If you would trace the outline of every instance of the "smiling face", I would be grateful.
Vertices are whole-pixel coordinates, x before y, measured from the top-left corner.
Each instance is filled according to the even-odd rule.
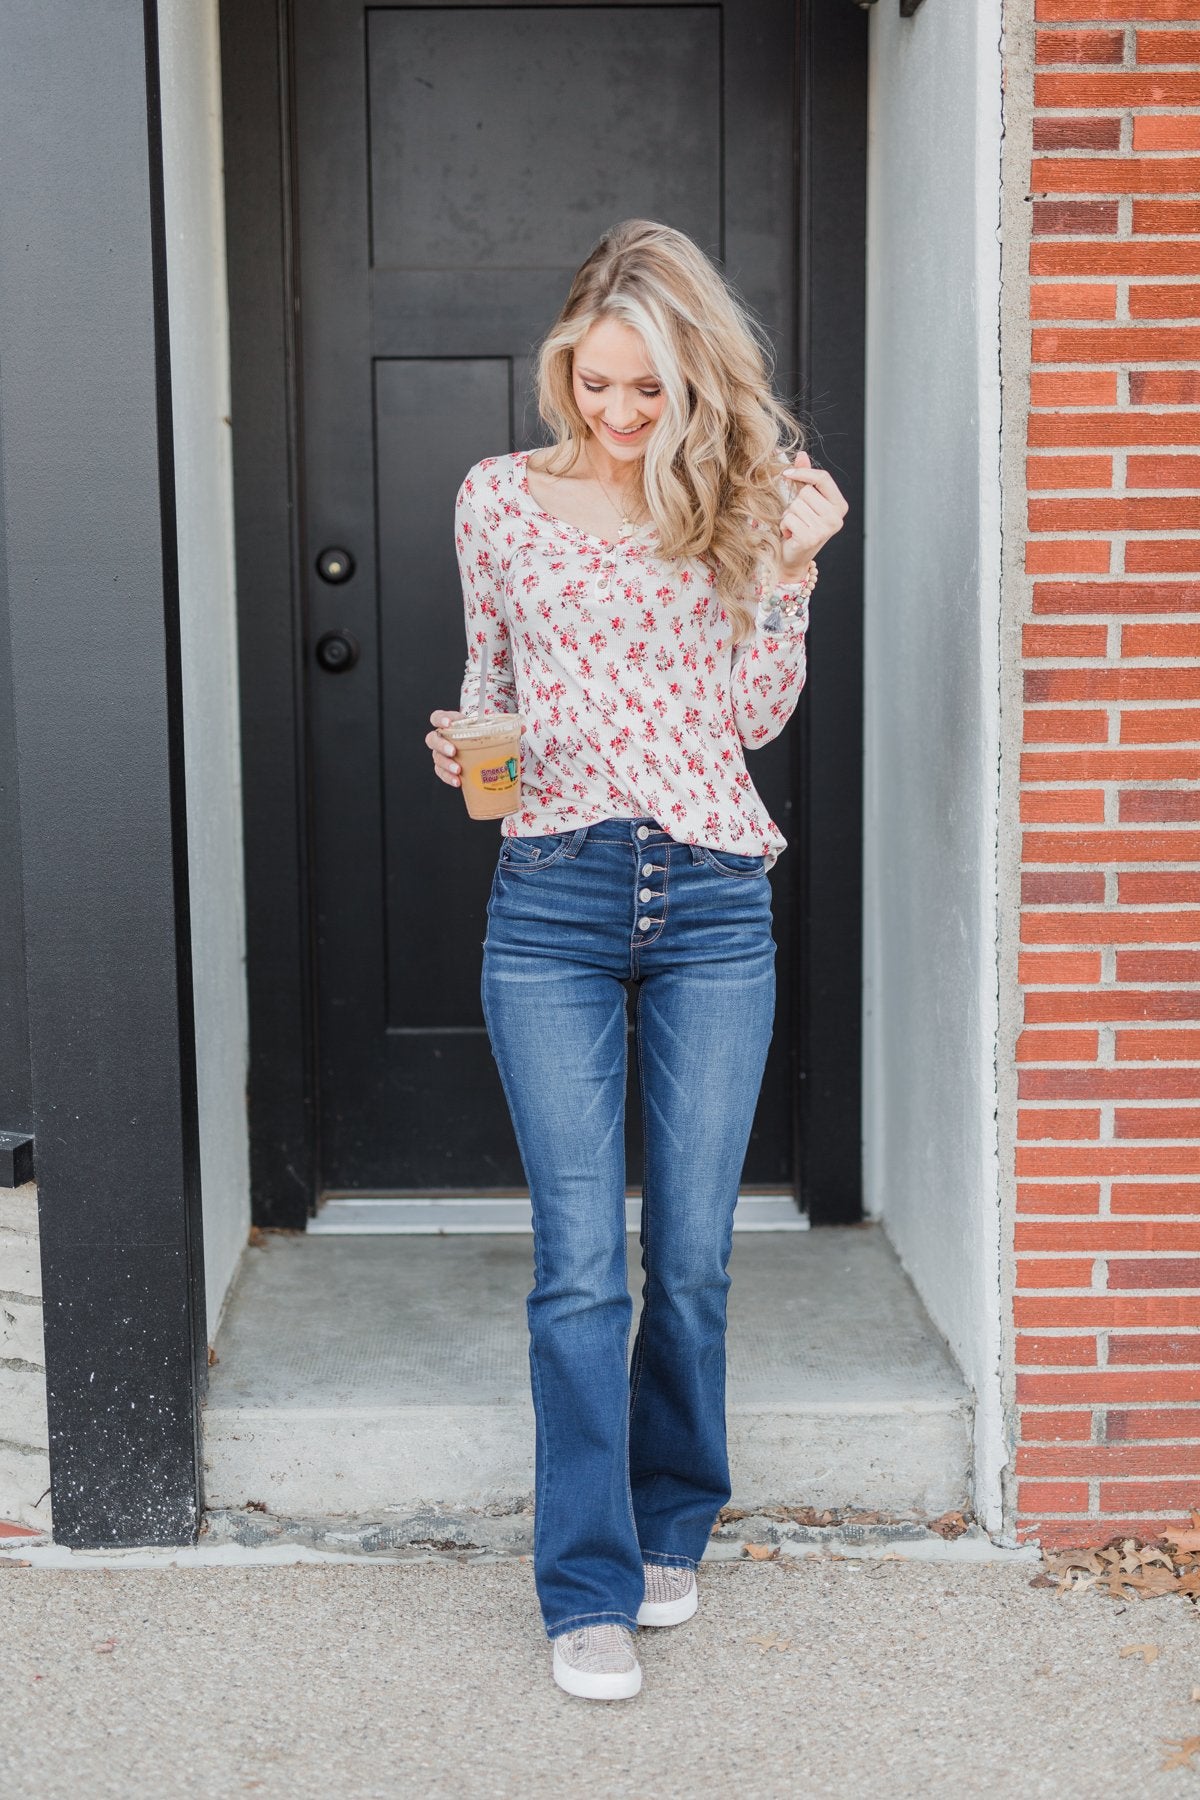
[[[575,402],[597,441],[613,459],[629,464],[638,460],[665,405],[664,392],[653,371],[642,338],[633,328],[614,318],[602,318],[592,325],[575,348],[572,360],[572,383]]]

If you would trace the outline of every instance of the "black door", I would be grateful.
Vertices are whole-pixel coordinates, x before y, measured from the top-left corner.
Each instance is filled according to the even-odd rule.
[[[606,226],[631,215],[657,218],[683,229],[718,257],[773,334],[781,392],[795,392],[799,305],[794,146],[798,140],[792,6],[785,0],[724,0],[724,4],[363,7],[360,0],[297,0],[294,41],[302,520],[316,957],[321,1186],[327,1191],[457,1191],[522,1187],[521,1170],[482,1023],[478,991],[485,904],[499,828],[468,821],[459,796],[434,780],[422,741],[431,707],[456,703],[465,648],[451,519],[457,484],[475,459],[540,441],[529,383],[531,351],[561,304],[572,272]],[[804,878],[796,808],[801,734],[793,731],[751,759],[754,780],[794,847],[773,870],[780,981],[776,1033],[745,1174],[749,1185],[792,1184],[795,1170],[794,885]],[[640,1174],[636,1128],[631,1128],[630,1181]]]

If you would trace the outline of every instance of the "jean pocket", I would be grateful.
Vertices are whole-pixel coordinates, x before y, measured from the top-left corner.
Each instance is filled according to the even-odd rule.
[[[543,835],[505,836],[502,841],[499,859],[500,865],[506,870],[521,871],[545,868],[563,856],[571,841],[571,834],[566,832]]]
[[[722,875],[746,878],[765,874],[765,857],[761,855],[744,855],[701,845],[699,849],[703,862]]]

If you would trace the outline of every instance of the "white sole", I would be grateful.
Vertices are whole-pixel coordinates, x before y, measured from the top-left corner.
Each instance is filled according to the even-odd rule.
[[[555,1645],[552,1661],[552,1674],[557,1685],[571,1695],[588,1699],[615,1700],[633,1697],[640,1691],[642,1684],[642,1670],[639,1663],[626,1672],[591,1672],[575,1669],[563,1659]]]
[[[657,1603],[643,1602],[639,1608],[637,1622],[639,1626],[664,1627],[680,1624],[693,1616],[698,1609],[698,1588],[695,1579],[686,1593],[676,1600]]]

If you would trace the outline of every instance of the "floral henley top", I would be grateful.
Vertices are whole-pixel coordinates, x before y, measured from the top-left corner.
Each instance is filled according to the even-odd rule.
[[[678,840],[741,854],[762,854],[769,869],[787,843],[753,786],[742,753],[776,738],[794,711],[806,674],[807,602],[785,632],[768,633],[763,626],[763,586],[754,636],[733,648],[730,618],[714,594],[715,576],[703,563],[656,558],[652,525],[611,543],[546,512],[534,500],[526,478],[527,451],[485,458],[471,467],[456,497],[455,526],[468,649],[459,709],[476,711],[482,646],[490,649],[485,711],[523,714],[521,808],[501,821],[506,835],[548,835],[616,816],[652,816]]]

